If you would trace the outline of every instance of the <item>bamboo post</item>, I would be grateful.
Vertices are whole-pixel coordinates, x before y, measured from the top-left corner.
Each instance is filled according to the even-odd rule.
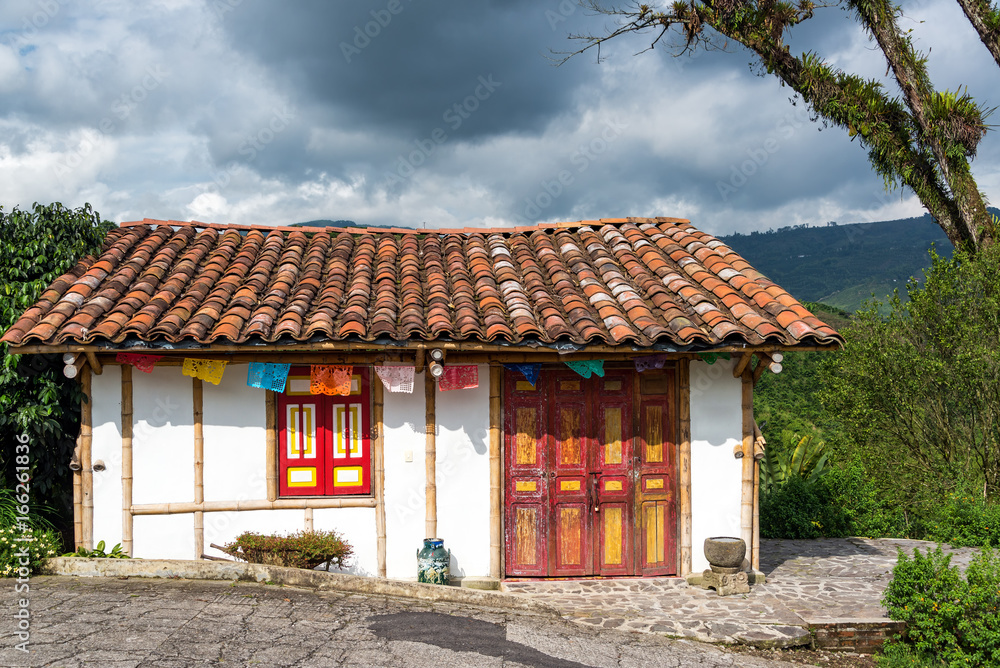
[[[372,383],[373,393],[373,405],[372,416],[375,431],[373,440],[375,473],[374,480],[374,492],[376,504],[376,521],[378,577],[386,577],[387,570],[386,561],[386,526],[384,488],[384,388],[380,380]]]
[[[89,350],[85,352],[85,356],[88,362],[92,369],[94,375],[101,375],[103,372],[103,367],[96,355],[93,351]]]
[[[83,546],[83,531],[82,524],[83,520],[82,499],[82,470],[73,471],[73,499],[74,549],[78,549]],[[78,464],[81,460],[81,437],[78,435],[73,457]]]
[[[501,459],[502,435],[502,388],[503,374],[502,367],[497,364],[490,364],[489,420],[490,501],[490,577],[500,579],[502,566],[502,482]]]
[[[678,432],[679,503],[680,507],[679,518],[679,541],[680,545],[679,566],[679,575],[688,575],[692,569],[692,513],[691,490],[691,430],[690,407],[690,360],[681,358],[678,362]]]
[[[266,498],[272,501],[278,498],[277,426],[276,414],[277,410],[277,394],[270,390],[266,390],[265,397],[265,457],[266,479]]]
[[[310,507],[306,507],[304,510],[304,527],[305,531],[312,532],[314,529],[314,509]]]
[[[194,504],[200,504],[204,503],[204,478],[203,474],[204,464],[203,409],[203,381],[198,378],[192,378],[193,417],[194,427]],[[204,519],[202,511],[196,511],[193,515],[195,551],[194,559],[198,559],[205,550],[204,535]]]
[[[743,456],[741,462],[742,470],[741,517],[741,537],[745,542],[748,551],[749,563],[753,563],[755,556],[753,552],[754,469],[754,451],[753,447],[754,435],[753,402],[753,373],[747,369],[742,376],[742,448]]]
[[[437,538],[436,470],[436,383],[429,372],[425,371],[424,375],[425,385],[425,402],[426,406],[425,419],[425,529],[426,538]]]
[[[84,366],[80,374],[83,396],[83,401],[81,409],[80,456],[82,495],[82,538],[83,546],[88,550],[93,549],[93,481],[92,458],[92,380],[90,366]]]
[[[751,554],[751,566],[753,570],[760,571],[760,556],[759,552],[760,546],[759,517],[759,484],[760,464],[760,460],[754,460],[754,481],[753,504],[753,544]]]
[[[124,363],[121,367],[121,377],[122,381],[121,396],[122,472],[122,540],[123,551],[128,555],[133,556],[133,518],[131,510],[132,505],[133,463],[132,445],[133,435],[133,401],[132,366]]]

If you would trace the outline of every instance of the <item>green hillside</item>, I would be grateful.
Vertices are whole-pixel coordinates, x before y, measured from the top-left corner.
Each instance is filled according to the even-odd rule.
[[[940,227],[926,214],[922,217],[872,223],[841,225],[830,223],[823,227],[795,226],[744,235],[736,234],[720,238],[755,267],[800,300],[825,303],[848,311],[856,310],[875,293],[881,300],[896,288],[902,289],[911,276],[921,277],[923,269],[930,266],[929,250],[933,247],[940,254],[950,256],[952,247]]]

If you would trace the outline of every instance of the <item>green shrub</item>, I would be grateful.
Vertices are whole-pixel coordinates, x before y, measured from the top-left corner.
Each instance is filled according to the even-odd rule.
[[[71,552],[61,555],[67,557],[98,558],[110,558],[127,559],[132,558],[128,554],[122,551],[121,543],[116,544],[109,552],[105,552],[106,545],[105,541],[100,540],[93,550],[89,550],[84,547],[80,547],[76,552]]]
[[[927,539],[956,546],[1000,545],[1000,505],[985,502],[981,496],[977,497],[970,494],[954,493],[948,495],[930,514],[923,527],[923,532]]]
[[[905,636],[890,643],[887,652],[906,653],[919,657],[931,657],[950,666],[994,666],[1000,664],[1000,557],[988,548],[971,561],[964,580],[956,567],[950,565],[950,557],[939,548],[924,555],[915,549],[912,560],[901,549],[892,580],[886,589],[882,601],[892,619],[906,621],[907,629]],[[893,645],[906,645],[901,649],[893,649]]]
[[[832,501],[843,514],[848,525],[847,534],[868,537],[900,537],[909,535],[906,519],[900,506],[891,502],[867,474],[860,463],[852,461],[845,467],[829,467],[824,475],[823,482],[832,494]]]
[[[783,483],[762,494],[760,504],[760,535],[765,538],[811,539],[812,538],[841,536],[849,534],[850,524],[842,509],[834,501],[834,496],[824,478],[810,481],[793,475]]]
[[[28,575],[19,569],[28,568],[28,574],[35,573],[46,558],[57,556],[61,547],[58,535],[50,530],[31,528],[26,530],[16,525],[0,525],[0,577],[24,577]],[[26,567],[22,563],[23,555],[26,550],[29,563]]]
[[[311,569],[326,562],[328,571],[331,564],[341,569],[353,552],[353,548],[336,531],[300,531],[284,536],[272,534],[264,535],[248,531],[237,537],[235,541],[223,546],[223,551],[240,560],[255,563]]]

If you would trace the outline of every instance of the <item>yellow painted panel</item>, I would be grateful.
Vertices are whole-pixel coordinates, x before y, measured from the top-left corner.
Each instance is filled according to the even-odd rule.
[[[537,485],[536,481],[515,481],[515,490],[521,492],[533,492],[537,490]]]
[[[535,386],[531,385],[528,381],[524,380],[520,380],[515,382],[515,389],[518,391],[535,391]]]
[[[605,410],[605,438],[604,443],[605,451],[604,464],[621,464],[623,455],[622,450],[622,411],[621,407],[607,407]]]
[[[563,566],[574,565],[580,565],[582,561],[581,547],[582,527],[582,510],[577,507],[560,508],[558,534],[559,554],[559,565]]]
[[[604,380],[604,391],[620,391],[622,388],[622,380]]]
[[[604,565],[622,565],[622,545],[623,541],[622,508],[618,507],[609,507],[602,510],[604,525]]]
[[[580,380],[564,380],[560,382],[560,389],[564,391],[579,391],[581,387]]]
[[[617,480],[610,480],[605,482],[605,491],[622,491],[623,487],[621,481]]]
[[[579,410],[574,408],[561,408],[560,412],[558,440],[560,453],[560,463],[566,465],[581,464],[580,436],[581,432],[580,425],[581,415]]]
[[[316,484],[316,474],[317,472],[315,467],[289,467],[286,471],[288,487],[314,487]]]
[[[664,447],[663,440],[663,411],[661,406],[651,405],[646,406],[645,435],[645,461],[648,463],[662,463]]]
[[[355,458],[363,457],[362,442],[360,425],[361,419],[361,404],[351,404],[348,408],[348,413],[350,432],[349,456]]]
[[[515,564],[520,565],[533,565],[537,563],[536,544],[536,520],[537,512],[535,508],[517,507],[515,511],[514,523],[515,547]]]
[[[343,405],[336,405],[334,408],[334,428],[335,438],[334,457],[346,457],[345,430],[346,407]]]
[[[560,489],[563,491],[579,491],[581,486],[580,480],[565,480],[560,482]]]
[[[646,541],[646,555],[647,565],[660,564],[665,560],[665,548],[664,541],[666,528],[664,523],[665,513],[665,505],[660,503],[652,503],[644,505],[644,529]]]
[[[286,419],[286,436],[287,440],[286,447],[286,456],[290,459],[296,459],[300,457],[300,446],[299,442],[301,431],[300,423],[301,415],[301,411],[299,407],[294,405],[287,406]]]
[[[664,489],[664,479],[646,479],[646,490],[657,489]]]
[[[534,465],[536,461],[536,408],[518,408],[515,412],[515,462],[519,465]]]

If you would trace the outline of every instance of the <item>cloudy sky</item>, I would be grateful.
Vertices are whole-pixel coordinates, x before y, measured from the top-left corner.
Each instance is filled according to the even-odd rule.
[[[258,0],[5,0],[0,8],[0,202],[5,208],[57,201],[76,207],[88,201],[106,218],[120,222],[144,217],[224,223],[283,224],[323,218],[418,227],[497,226],[632,215],[685,217],[716,235],[801,224],[848,223],[921,214],[922,208],[909,193],[885,194],[861,148],[838,129],[822,130],[773,78],[757,76],[740,50],[674,58],[666,49],[638,55],[648,38],[622,39],[604,49],[605,63],[585,54],[555,68],[551,53],[573,48],[569,32],[602,32],[607,20],[587,15],[570,0],[471,0],[450,3],[407,0],[270,1]],[[1000,73],[952,0],[925,0],[907,4],[904,25],[930,53],[931,76],[942,89],[963,86],[990,108],[1000,105]],[[883,78],[886,64],[842,9],[823,9],[794,35],[794,49],[813,49],[843,68]],[[998,203],[1000,143],[989,134],[974,165],[981,188]]]

